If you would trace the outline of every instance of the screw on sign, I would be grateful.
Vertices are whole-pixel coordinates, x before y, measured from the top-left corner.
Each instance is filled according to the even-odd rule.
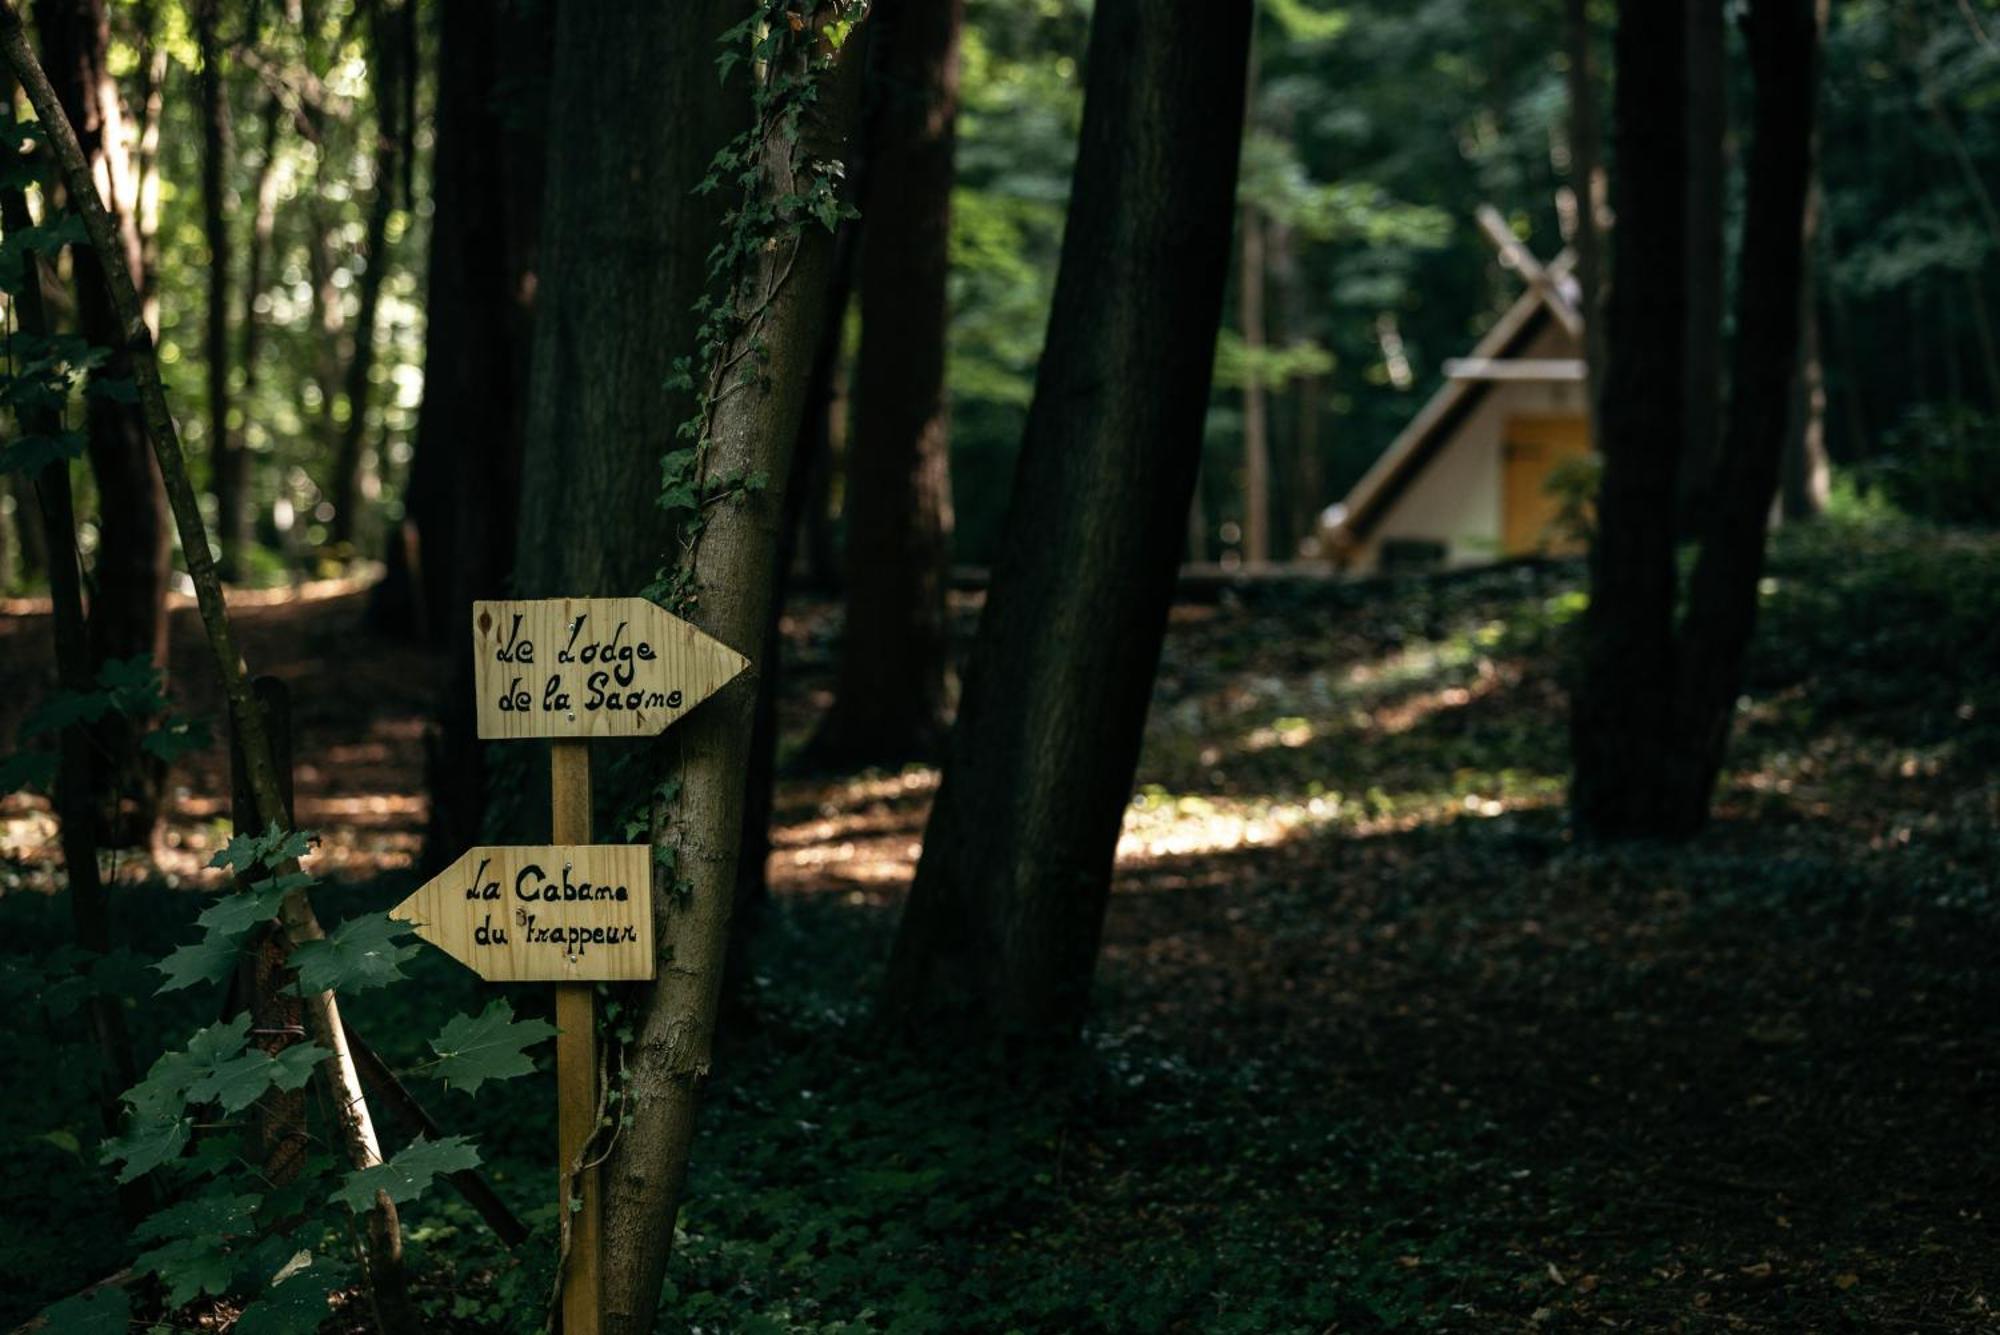
[[[482,740],[551,739],[552,845],[473,848],[399,905],[394,914],[415,923],[417,934],[492,981],[556,983],[559,1190],[569,1234],[563,1281],[562,1328],[566,1335],[598,1335],[601,1318],[597,1173],[583,1159],[599,1121],[594,982],[652,979],[656,974],[649,846],[591,844],[588,738],[656,735],[747,668],[746,657],[643,598],[475,601],[472,615],[478,735]]]

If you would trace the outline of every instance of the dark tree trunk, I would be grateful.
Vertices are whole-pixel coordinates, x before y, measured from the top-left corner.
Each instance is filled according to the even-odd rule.
[[[486,805],[485,752],[476,734],[470,613],[473,600],[503,596],[514,561],[514,519],[519,503],[537,224],[546,147],[542,131],[552,10],[469,0],[446,0],[440,5],[432,237],[428,268],[425,390],[407,499],[419,557],[411,577],[454,666],[441,701],[428,785],[432,801],[426,856],[438,866],[480,838]]]
[[[812,494],[810,484],[815,467],[825,468],[831,447],[835,406],[842,401],[835,384],[840,373],[845,315],[851,299],[857,229],[850,219],[836,234],[825,320],[819,336],[784,491],[772,597],[760,654],[753,659],[760,671],[749,767],[746,775],[743,822],[723,1000],[725,1012],[743,1013],[743,988],[756,935],[769,900],[768,873],[780,733],[778,706],[784,672],[782,622],[792,583],[793,568],[805,530],[805,511]],[[848,176],[853,183],[860,177],[858,148]]]
[[[1588,0],[1565,0],[1565,34],[1571,163],[1570,180],[1575,194],[1576,222],[1573,242],[1577,259],[1577,277],[1585,335],[1586,393],[1594,440],[1602,428],[1598,416],[1599,392],[1605,367],[1606,322],[1604,304],[1604,232],[1600,224],[1603,206],[1604,174],[1596,62],[1596,37],[1590,17]]]
[[[170,542],[165,493],[154,465],[139,407],[92,395],[86,405],[88,452],[99,495],[99,543],[94,562],[89,614],[89,648],[94,671],[107,660],[144,656],[164,670],[167,660],[166,592],[169,575]],[[48,75],[88,157],[111,186],[109,202],[120,224],[128,264],[137,278],[140,269],[132,174],[120,139],[117,88],[107,66],[109,32],[103,0],[38,0],[34,12]],[[114,848],[149,844],[162,797],[163,767],[139,747],[139,726],[113,711],[92,727],[100,762],[93,767],[99,844]],[[81,335],[92,345],[112,350],[100,375],[129,380],[132,368],[100,260],[89,246],[71,250]]]
[[[669,558],[669,516],[658,506],[660,459],[693,409],[690,396],[666,389],[678,359],[693,353],[694,309],[729,190],[693,194],[716,153],[748,125],[749,103],[741,82],[717,83],[717,39],[742,17],[740,4],[723,0],[669,6],[637,0],[596,0],[558,8],[549,105],[547,176],[523,479],[517,585],[523,595],[615,595],[636,593]]]
[[[81,950],[101,956],[111,950],[111,905],[97,862],[93,809],[92,748],[87,728],[75,723],[61,729],[55,802],[75,940]],[[57,684],[64,691],[87,692],[93,690],[68,461],[52,462],[30,479],[39,532],[46,534],[48,545],[45,562],[50,590]],[[138,1079],[120,998],[93,992],[84,1007],[100,1057],[98,1105],[105,1135],[117,1135],[122,1125],[121,1094]],[[44,337],[52,331],[45,300],[43,263],[34,253],[23,253],[20,287],[13,303],[16,327],[23,336]],[[33,224],[23,189],[15,185],[0,192],[0,229],[9,234],[23,233]],[[121,1187],[118,1198],[129,1225],[149,1211],[151,1190],[144,1180]],[[60,418],[50,409],[16,409],[22,433],[52,436],[61,430]],[[0,80],[8,106],[12,108],[16,83],[10,74]]]
[[[1703,513],[1714,481],[1718,440],[1722,429],[1723,361],[1725,142],[1727,128],[1726,0],[1684,0],[1688,21],[1687,74],[1687,266],[1684,323],[1686,341],[1686,447],[1679,480],[1684,532],[1692,531],[1692,518]]]
[[[1676,588],[1674,503],[1679,462],[1685,446],[1685,273],[1688,261],[1686,70],[1687,15],[1680,4],[1628,3],[1622,6],[1615,38],[1614,127],[1618,168],[1613,186],[1616,218],[1604,377],[1599,390],[1602,470],[1597,529],[1590,556],[1591,598],[1584,622],[1581,670],[1572,695],[1572,815],[1579,829],[1595,836],[1618,837],[1650,831],[1660,808],[1658,759],[1672,739],[1673,621]]]
[[[194,13],[201,66],[197,79],[203,136],[201,167],[203,224],[207,245],[207,304],[204,352],[208,418],[208,443],[218,515],[217,535],[221,550],[218,566],[225,581],[242,579],[244,550],[250,530],[247,503],[247,455],[242,435],[230,425],[230,271],[231,241],[225,192],[232,145],[231,125],[220,51],[218,0],[200,0]]]
[[[939,793],[885,983],[881,1014],[890,1027],[1057,1039],[1074,1034],[1087,1005],[1120,823],[1129,793],[1191,504],[1228,258],[1251,13],[1249,0],[1194,5],[1164,24],[1140,0],[1100,0],[1093,17],[1083,126],[1049,331],[1001,547]]]
[[[835,700],[814,742],[815,759],[830,765],[894,764],[935,754],[948,728],[951,682],[948,591],[952,525],[945,365],[950,222],[962,0],[879,0],[870,19],[871,102],[865,135],[859,293],[861,328],[846,498],[846,619]]]
[[[1831,474],[1825,432],[1826,396],[1819,315],[1817,263],[1822,197],[1816,173],[1809,192],[1804,228],[1804,259],[1800,289],[1800,321],[1798,368],[1794,380],[1789,426],[1786,438],[1781,496],[1781,514],[1787,522],[1810,520],[1824,513],[1830,498]]]
[[[331,491],[334,514],[329,535],[334,544],[358,548],[365,542],[366,481],[370,436],[368,419],[381,295],[388,268],[388,230],[394,212],[409,110],[402,101],[408,85],[400,66],[410,47],[402,29],[414,22],[416,0],[393,5],[387,0],[373,0],[368,11],[371,29],[370,80],[376,119],[372,190],[361,255],[363,266],[358,282],[358,304],[351,352],[345,367],[343,394],[349,411],[339,435]]]
[[[245,576],[244,555],[257,540],[251,470],[252,456],[244,434],[259,378],[263,320],[257,309],[257,301],[264,288],[274,234],[280,177],[274,168],[282,119],[282,105],[275,93],[266,93],[260,115],[261,151],[253,178],[254,209],[245,259],[245,280],[239,322],[240,332],[241,398],[245,408],[244,423],[236,432],[237,445],[232,453],[238,472],[230,484],[238,489],[234,503],[222,499],[219,487],[224,555],[235,561],[238,578]],[[228,523],[239,525],[232,539]]]
[[[1656,817],[1662,834],[1689,834],[1703,825],[1725,754],[1755,619],[1770,511],[1778,487],[1797,374],[1808,240],[1820,37],[1826,0],[1752,0],[1741,19],[1755,87],[1739,269],[1730,415],[1699,559],[1692,578],[1682,642],[1679,723],[1667,805]]]

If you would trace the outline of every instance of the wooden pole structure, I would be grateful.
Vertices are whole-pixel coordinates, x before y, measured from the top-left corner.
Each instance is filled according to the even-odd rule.
[[[556,986],[558,1121],[561,1208],[567,1236],[561,1299],[563,1335],[599,1335],[601,1294],[598,1171],[584,1163],[598,1120],[598,1082],[595,1029],[595,985],[590,982],[558,982]],[[556,738],[551,743],[552,842],[559,845],[584,845],[591,840],[591,796],[588,741],[581,738]]]

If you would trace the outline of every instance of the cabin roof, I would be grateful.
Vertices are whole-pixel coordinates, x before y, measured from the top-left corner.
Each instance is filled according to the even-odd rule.
[[[1348,493],[1340,508],[1345,511],[1332,527],[1353,542],[1368,538],[1412,483],[1445,448],[1497,382],[1493,379],[1448,378]],[[1581,319],[1567,274],[1557,270],[1532,282],[1468,353],[1466,360],[1504,360],[1520,356],[1553,321],[1574,335],[1581,327]]]

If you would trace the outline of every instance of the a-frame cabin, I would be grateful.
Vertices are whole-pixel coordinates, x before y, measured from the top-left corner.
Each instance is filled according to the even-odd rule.
[[[1322,546],[1338,566],[1360,572],[1487,563],[1511,557],[1566,550],[1571,542],[1558,522],[1562,502],[1548,485],[1557,468],[1591,454],[1582,318],[1568,251],[1544,269],[1488,210],[1482,210],[1481,222],[1501,250],[1503,261],[1527,278],[1527,288],[1464,358],[1445,362],[1446,381],[1342,500],[1322,517]]]

